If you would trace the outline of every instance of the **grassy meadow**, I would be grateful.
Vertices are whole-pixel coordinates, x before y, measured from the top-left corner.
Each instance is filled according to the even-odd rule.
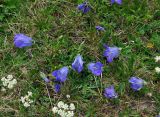
[[[52,113],[52,106],[61,101],[68,103],[74,103],[76,108],[74,117],[156,117],[160,112],[160,74],[155,72],[155,67],[160,67],[160,63],[155,62],[155,57],[160,55],[160,0],[123,0],[122,5],[114,4],[111,5],[110,0],[88,0],[88,3],[92,10],[85,14],[77,10],[77,5],[83,3],[83,0],[0,0],[0,76],[1,78],[11,74],[17,79],[17,84],[12,90],[0,91],[0,117],[58,117],[60,116]],[[52,72],[63,67],[64,66],[68,66],[70,70],[69,71],[68,78],[61,88],[60,93],[55,93],[53,87],[53,83],[46,84],[40,76],[40,71],[47,75],[50,79],[53,79]],[[21,48],[16,48],[13,43],[14,35],[18,33],[23,33],[32,38],[34,44],[30,47]],[[120,56],[112,62],[108,64],[103,56],[104,48],[104,44],[121,48]],[[136,76],[146,81],[147,83],[141,90],[136,92],[131,89],[128,81],[131,76]],[[101,76],[94,76],[87,68],[87,64],[90,62],[95,62],[100,61],[104,64],[103,73]],[[84,68],[82,72],[78,73],[72,70],[71,64],[79,53],[83,56],[84,64]],[[107,99],[103,94],[104,89],[110,85],[114,85],[115,89],[118,94],[118,98],[114,99]],[[26,95],[28,91],[32,92],[34,101],[29,108],[25,108],[20,100],[20,97]],[[103,26],[106,31],[97,31],[94,27],[98,25]],[[0,80],[0,88],[2,87],[2,83]],[[66,98],[66,95],[70,95],[70,98]]]

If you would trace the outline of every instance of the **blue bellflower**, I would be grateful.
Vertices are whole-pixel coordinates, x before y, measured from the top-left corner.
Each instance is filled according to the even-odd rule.
[[[106,49],[103,54],[107,59],[107,60],[110,64],[112,62],[114,58],[118,58],[120,51],[118,47],[111,47],[105,46]]]
[[[101,62],[98,62],[94,63],[90,63],[88,64],[88,68],[94,75],[99,76],[102,74],[103,70],[103,64]]]
[[[114,89],[114,86],[112,85],[110,86],[106,88],[105,87],[104,96],[107,98],[117,98],[118,96]]]
[[[32,38],[29,37],[25,35],[20,33],[21,34],[16,34],[14,37],[14,45],[19,48],[28,47],[26,46],[31,46],[32,44]]]
[[[84,64],[83,59],[81,55],[77,55],[73,63],[72,62],[72,66],[73,70],[77,71],[79,74],[83,69],[83,62]]]
[[[81,11],[83,12],[81,13],[85,13],[84,14],[90,11],[92,9],[88,6],[87,2],[85,2],[77,6],[77,9]]]
[[[55,93],[58,93],[60,90],[61,89],[61,85],[60,84],[56,84],[55,83],[54,88]]]
[[[66,81],[69,70],[68,67],[64,67],[58,70],[53,71],[52,74],[55,78],[56,81],[61,82],[65,82]]]
[[[100,31],[104,31],[105,29],[104,28],[100,26],[96,26],[96,28],[95,26],[96,30]]]
[[[131,83],[131,88],[135,91],[139,91],[144,85],[144,80],[141,79],[136,77],[132,77],[129,79],[129,83]]]
[[[122,4],[122,0],[111,0],[111,4],[116,3],[120,5]]]

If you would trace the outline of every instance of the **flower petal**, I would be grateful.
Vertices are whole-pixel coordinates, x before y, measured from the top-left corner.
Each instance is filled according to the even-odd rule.
[[[106,88],[105,87],[104,96],[107,98],[117,98],[118,96],[114,89],[114,86],[112,85],[110,86]]]
[[[94,63],[90,63],[88,64],[88,68],[94,75],[98,76],[102,74],[103,70],[103,64],[101,62],[98,62]]]
[[[19,48],[28,47],[26,46],[31,46],[32,44],[32,38],[29,37],[23,34],[16,34],[14,37],[14,45]]]
[[[144,80],[141,79],[136,77],[132,77],[129,79],[129,83],[131,83],[131,87],[134,91],[138,91],[142,88],[144,84]]]
[[[68,67],[64,67],[58,70],[53,71],[52,74],[56,79],[56,81],[63,82],[65,82],[66,81],[69,70]]]
[[[77,55],[73,63],[72,64],[72,68],[79,73],[83,70],[83,60],[81,59],[83,59],[81,55]]]
[[[59,84],[55,84],[54,86],[54,90],[57,94],[60,90],[61,88],[61,85]]]

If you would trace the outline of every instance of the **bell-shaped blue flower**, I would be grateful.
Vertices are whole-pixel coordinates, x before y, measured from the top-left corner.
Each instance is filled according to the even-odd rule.
[[[114,60],[113,59],[118,57],[120,53],[120,49],[117,47],[111,47],[105,46],[106,50],[105,50],[103,55],[106,57],[108,62],[110,63]]]
[[[61,89],[61,85],[60,84],[56,84],[55,83],[54,88],[55,93],[58,93],[60,90]]]
[[[120,5],[122,4],[122,0],[111,0],[111,4],[116,3]]]
[[[116,93],[113,85],[110,86],[106,88],[105,87],[104,96],[107,98],[117,98],[118,97],[117,93]]]
[[[84,64],[83,59],[81,55],[77,55],[73,63],[72,62],[72,66],[73,70],[77,71],[79,74],[83,69],[83,62]]]
[[[56,81],[61,82],[65,82],[66,81],[69,70],[68,67],[64,67],[58,70],[53,71],[52,74],[55,78]]]
[[[85,2],[83,3],[78,5],[77,8],[79,10],[83,12],[81,13],[85,13],[84,14],[90,11],[92,9],[88,6],[87,2]]]
[[[94,75],[99,76],[102,74],[103,70],[103,64],[101,62],[98,62],[94,63],[90,63],[88,64],[88,68]]]
[[[19,48],[28,47],[26,46],[31,46],[32,44],[32,38],[29,37],[25,35],[20,33],[21,34],[16,34],[14,37],[14,45]]]
[[[100,31],[104,31],[105,29],[104,28],[100,26],[96,26],[96,28],[95,26],[96,30]]]
[[[129,79],[129,83],[131,83],[131,88],[135,91],[139,91],[144,85],[145,81],[139,78],[135,77],[132,77]]]

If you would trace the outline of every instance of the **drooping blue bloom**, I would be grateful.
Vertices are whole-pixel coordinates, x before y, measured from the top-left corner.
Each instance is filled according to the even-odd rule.
[[[16,34],[14,37],[14,45],[19,48],[28,47],[26,46],[31,46],[32,44],[32,38],[20,33],[21,34]]]
[[[94,63],[90,63],[88,64],[88,68],[94,75],[98,76],[102,74],[103,70],[103,64],[101,62],[98,62]]]
[[[83,10],[86,4],[86,2],[83,3],[78,5],[77,8],[79,10]]]
[[[122,0],[111,0],[111,4],[116,3],[120,5],[122,4]]]
[[[72,68],[79,73],[83,70],[83,62],[84,64],[83,59],[81,55],[77,55],[73,63],[72,64]]]
[[[87,2],[85,2],[77,6],[77,9],[81,11],[83,12],[81,13],[85,13],[84,14],[90,11],[92,9],[88,6]]]
[[[104,31],[105,29],[104,28],[100,26],[96,26],[96,30],[100,31]]]
[[[55,93],[58,93],[60,90],[61,89],[61,85],[60,84],[56,84],[55,83],[54,88]]]
[[[68,67],[64,67],[58,70],[53,71],[52,74],[56,79],[55,80],[59,82],[65,82],[66,81],[69,70]]]
[[[132,77],[129,79],[129,83],[131,83],[131,88],[135,91],[139,91],[144,85],[145,81],[139,78],[135,77]]]
[[[114,86],[112,85],[110,86],[106,88],[105,87],[104,96],[107,98],[117,98],[118,96],[114,89]]]
[[[107,59],[107,60],[110,64],[113,60],[113,59],[118,57],[120,53],[120,51],[118,47],[111,47],[105,46],[106,49],[103,54]]]
[[[45,77],[45,78],[42,79],[47,83],[51,82],[50,81],[49,79]]]

